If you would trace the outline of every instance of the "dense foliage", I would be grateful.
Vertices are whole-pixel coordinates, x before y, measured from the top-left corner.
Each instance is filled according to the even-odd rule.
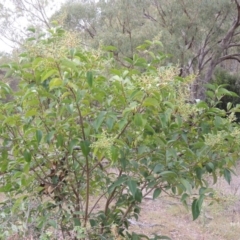
[[[212,84],[221,85],[225,85],[225,88],[229,90],[230,91],[234,92],[238,95],[240,95],[240,82],[238,74],[232,73],[230,73],[224,69],[220,68],[218,68],[215,73],[215,75],[211,82]],[[221,101],[218,105],[219,108],[223,109],[227,109],[227,105],[230,101],[235,107],[238,104],[240,104],[240,100],[239,97],[228,96],[224,96],[221,100]],[[238,120],[239,118],[239,113],[236,113]]]
[[[1,83],[1,98],[11,95],[8,102],[0,105],[0,135],[1,141],[0,172],[0,192],[4,193],[6,200],[1,202],[0,225],[0,237],[5,239],[10,235],[18,232],[19,237],[33,235],[39,239],[57,239],[60,233],[67,239],[164,239],[157,236],[151,238],[129,231],[129,219],[138,217],[141,203],[144,197],[151,194],[154,200],[163,192],[180,198],[182,203],[187,207],[191,203],[194,220],[199,216],[203,201],[214,198],[213,190],[208,187],[207,176],[212,176],[215,183],[221,174],[230,183],[232,168],[238,158],[239,148],[238,142],[240,130],[234,119],[234,112],[239,109],[228,107],[226,111],[217,109],[216,105],[224,95],[235,95],[221,86],[208,85],[209,104],[202,101],[193,105],[187,102],[190,93],[189,84],[196,77],[178,78],[179,68],[172,66],[161,66],[161,60],[165,57],[160,53],[154,53],[149,50],[156,43],[160,48],[162,43],[147,41],[137,49],[142,57],[136,54],[127,60],[132,67],[116,67],[111,45],[100,51],[92,50],[81,46],[75,34],[64,32],[60,27],[54,27],[47,34],[30,39],[25,52],[20,55],[17,62],[3,66],[8,70],[7,75],[12,74],[20,79],[19,90],[13,93],[7,84]]]

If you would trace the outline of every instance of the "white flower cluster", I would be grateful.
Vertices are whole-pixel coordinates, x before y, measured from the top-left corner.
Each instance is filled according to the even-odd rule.
[[[220,145],[224,143],[224,140],[227,134],[228,133],[224,130],[220,131],[218,131],[217,134],[213,134],[211,133],[205,134],[204,139],[205,137],[205,144],[208,146],[213,147],[217,147],[215,146]]]
[[[205,140],[205,144],[208,146],[212,147],[219,148],[219,149],[226,144],[226,140],[228,137],[232,137],[234,140],[234,142],[238,142],[240,139],[240,129],[238,127],[234,127],[230,133],[224,130],[216,132],[218,133],[216,134],[209,133],[204,136]]]
[[[140,76],[135,76],[134,78],[142,90],[146,91],[146,92],[150,93],[157,90],[157,91],[162,88],[165,87],[172,86],[175,80],[175,77],[178,76],[179,72],[179,68],[177,67],[169,66],[171,67],[162,67],[158,69],[157,73],[151,74],[143,74]]]
[[[114,137],[109,134],[108,135],[104,129],[103,131],[98,137],[97,141],[92,143],[91,146],[91,148],[93,148],[95,153],[100,150],[102,150],[106,152],[107,156],[110,156],[111,154],[111,147],[112,147],[116,137]]]

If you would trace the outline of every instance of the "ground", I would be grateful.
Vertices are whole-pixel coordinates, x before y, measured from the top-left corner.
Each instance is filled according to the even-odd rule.
[[[209,207],[209,202],[205,203],[200,217],[195,221],[192,220],[191,210],[187,211],[181,204],[179,200],[167,196],[163,196],[155,200],[149,199],[145,199],[142,204],[142,209],[141,214],[137,222],[133,220],[132,230],[138,233],[142,233],[150,236],[154,234],[167,235],[173,240],[240,240],[240,167],[237,168],[237,176],[233,176],[230,186],[224,179],[220,179],[218,183],[213,186],[220,201],[215,203]]]
[[[219,179],[218,183],[212,186],[216,191],[219,201],[209,206],[210,202],[206,201],[204,204],[202,212],[199,218],[195,221],[192,220],[191,210],[187,211],[182,205],[178,199],[163,195],[153,201],[150,195],[149,198],[145,198],[141,206],[142,210],[140,215],[138,221],[130,220],[132,224],[130,230],[135,232],[145,234],[149,236],[156,234],[169,236],[173,240],[240,240],[240,163],[236,170],[236,176],[233,176],[230,186],[224,179]],[[10,240],[20,240],[17,235],[7,239]],[[36,240],[30,236],[24,240]],[[57,240],[63,240],[60,236]],[[102,206],[97,206],[98,208]]]

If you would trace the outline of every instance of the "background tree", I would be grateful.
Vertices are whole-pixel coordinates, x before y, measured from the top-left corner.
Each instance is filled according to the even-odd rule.
[[[192,97],[204,98],[204,90],[203,85],[210,82],[216,67],[226,61],[232,60],[239,62],[239,55],[238,51],[239,43],[239,33],[238,35],[240,6],[238,0],[232,1],[225,0],[217,1],[194,1],[190,0],[172,1],[155,0],[141,1],[120,1],[113,0],[109,1],[100,1],[97,3],[79,1],[75,1],[73,5],[69,3],[60,10],[68,13],[65,23],[72,29],[78,29],[81,25],[81,32],[89,39],[88,43],[96,47],[101,43],[104,45],[114,45],[118,50],[114,52],[117,58],[122,56],[133,57],[135,47],[145,40],[157,38],[163,42],[166,52],[173,55],[171,61],[181,66],[183,76],[192,73],[200,75],[192,87]],[[83,26],[92,26],[84,30]],[[91,15],[85,16],[90,11]]]

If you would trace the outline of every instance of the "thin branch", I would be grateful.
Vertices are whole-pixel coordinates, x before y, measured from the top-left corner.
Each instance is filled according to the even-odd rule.
[[[238,58],[238,55],[240,57],[240,54],[235,54],[231,55],[227,55],[222,57],[218,60],[218,65],[221,61],[222,62],[226,60],[235,60],[239,62],[240,62],[240,58]]]
[[[240,47],[240,43],[238,44],[231,44],[227,47],[229,48],[234,47]]]

